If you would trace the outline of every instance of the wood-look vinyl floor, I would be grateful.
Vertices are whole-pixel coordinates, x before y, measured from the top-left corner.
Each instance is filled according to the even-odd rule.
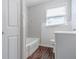
[[[53,48],[43,47],[44,46],[39,46],[39,47],[32,55],[27,58],[28,59],[56,59],[54,57]]]

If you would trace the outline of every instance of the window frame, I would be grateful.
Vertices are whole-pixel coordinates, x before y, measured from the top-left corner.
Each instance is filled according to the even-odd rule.
[[[66,7],[68,6],[59,6],[61,7],[65,7],[66,11],[66,15],[63,15],[51,16],[50,17],[46,16],[46,26],[56,26],[63,25],[67,25],[67,8]],[[50,25],[47,25],[47,20],[51,18],[56,18],[57,17],[64,17],[64,23],[60,24],[52,25],[48,24]],[[60,7],[55,7],[58,8]],[[46,11],[46,13],[47,13],[47,12]]]

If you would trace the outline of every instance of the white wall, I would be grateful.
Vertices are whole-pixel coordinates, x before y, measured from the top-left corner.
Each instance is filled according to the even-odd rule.
[[[71,9],[72,9],[71,13],[72,11],[72,23],[71,21],[72,25],[72,29],[76,29],[76,0],[72,0],[72,5],[71,3],[72,7]]]
[[[47,45],[45,44],[49,45],[46,43],[49,43],[49,40],[53,38],[54,38],[54,33],[53,35],[54,31],[59,30],[71,30],[71,26],[69,26],[70,24],[69,23],[71,22],[68,22],[69,25],[56,26],[52,27],[47,27],[45,26],[46,18],[46,10],[52,8],[66,5],[69,7],[67,8],[71,7],[68,5],[70,5],[67,0],[55,0],[47,3],[46,3],[34,6],[28,8],[28,10],[29,14],[28,12],[29,17],[28,15],[29,21],[28,32],[28,36],[31,37],[37,37],[41,38],[41,44],[43,44]],[[71,12],[69,10],[71,9],[68,9],[67,13],[68,11],[67,16],[67,21],[71,21],[69,16],[71,15],[69,13]]]
[[[41,18],[39,18],[43,16],[40,15],[39,8],[31,7],[33,8],[29,8],[28,11],[28,23],[29,21],[28,25],[28,29],[29,27],[28,32],[28,36],[31,37],[36,37],[40,38],[41,30]]]

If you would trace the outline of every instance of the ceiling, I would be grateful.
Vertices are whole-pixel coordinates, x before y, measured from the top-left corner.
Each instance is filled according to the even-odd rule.
[[[26,0],[27,6],[31,6],[39,4],[45,2],[50,1],[52,0]]]

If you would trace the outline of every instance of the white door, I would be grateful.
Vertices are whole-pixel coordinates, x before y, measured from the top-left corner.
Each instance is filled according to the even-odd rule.
[[[3,40],[2,38],[3,45],[2,49],[3,48],[2,54],[3,56],[2,55],[3,59],[20,59],[20,0],[2,0],[3,2],[3,7],[2,5],[3,9],[2,7],[3,11],[3,13],[2,17],[3,15],[2,19],[3,17],[2,22],[3,23],[2,26],[3,26],[2,31],[3,31],[2,34],[3,38],[2,36]]]

